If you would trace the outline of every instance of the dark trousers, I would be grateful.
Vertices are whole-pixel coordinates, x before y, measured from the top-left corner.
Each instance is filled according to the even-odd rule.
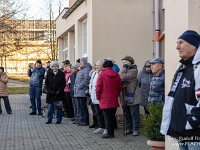
[[[83,122],[89,124],[89,115],[87,105],[86,106],[87,98],[85,97],[77,97],[78,102],[78,106],[80,109],[82,118],[81,116],[82,119],[83,117]]]
[[[3,98],[4,102],[5,108],[7,112],[8,113],[12,112],[12,111],[8,97],[9,96],[4,96],[4,97],[0,97],[0,101],[1,99],[2,98]],[[0,115],[2,113],[1,102],[0,104]]]
[[[104,117],[104,118],[106,122],[107,134],[110,135],[114,135],[114,130],[116,122],[116,120],[115,116],[117,108],[110,108],[108,109],[103,109]]]
[[[148,112],[147,107],[144,106],[145,114],[148,115],[149,115],[149,110]]]
[[[63,106],[65,110],[67,117],[72,118],[74,118],[74,110],[71,97],[70,94],[70,92],[65,92],[65,98],[63,102],[63,105],[65,106]]]
[[[94,104],[94,106],[97,116],[97,123],[99,128],[105,128],[105,124],[104,120],[103,111],[100,109],[99,104]]]
[[[140,113],[139,106],[140,108],[139,104],[135,104],[137,105],[133,105],[121,107],[123,108],[124,115],[126,110],[126,126],[127,130],[132,130],[134,126],[134,131],[138,131],[139,129],[140,117]]]

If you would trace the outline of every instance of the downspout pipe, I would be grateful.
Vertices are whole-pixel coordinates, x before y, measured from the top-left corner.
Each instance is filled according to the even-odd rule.
[[[160,33],[160,23],[159,8],[159,0],[155,0],[155,4],[154,2],[155,6],[155,31],[156,37],[155,35],[156,39],[156,44],[155,42],[156,50],[156,57],[160,57],[160,43],[159,39]]]

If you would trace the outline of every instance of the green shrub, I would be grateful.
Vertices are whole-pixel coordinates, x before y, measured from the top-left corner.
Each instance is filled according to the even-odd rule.
[[[143,120],[142,119],[142,123],[143,127],[142,132],[144,135],[145,136],[150,140],[157,141],[165,141],[165,136],[160,133],[160,128],[162,117],[162,113],[163,105],[159,103],[154,103],[156,104],[150,103],[147,108],[147,110],[148,110],[150,114],[145,116]]]

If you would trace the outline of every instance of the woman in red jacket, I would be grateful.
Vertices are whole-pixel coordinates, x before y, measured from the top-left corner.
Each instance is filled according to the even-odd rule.
[[[104,114],[104,118],[107,124],[107,134],[105,134],[101,137],[104,138],[114,138],[114,133],[115,119],[115,115],[117,108],[118,106],[119,108],[118,97],[122,89],[122,83],[119,74],[112,69],[113,65],[112,61],[105,61],[103,65],[104,69],[103,70],[99,75],[97,80],[96,89],[96,96],[99,101],[100,109],[102,109]]]

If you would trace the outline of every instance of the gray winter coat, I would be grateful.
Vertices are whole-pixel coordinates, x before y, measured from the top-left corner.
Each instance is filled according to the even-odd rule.
[[[140,72],[138,76],[138,84],[140,88],[141,94],[141,100],[142,100],[140,104],[141,106],[145,106],[145,108],[148,104],[148,100],[150,88],[150,84],[152,80],[152,77],[155,75],[152,73],[150,73],[146,71],[146,67],[143,67],[143,68]]]
[[[88,63],[86,64],[85,64],[77,74],[74,87],[74,97],[86,97],[85,93],[89,86],[90,80],[89,73],[92,68],[92,66]]]

